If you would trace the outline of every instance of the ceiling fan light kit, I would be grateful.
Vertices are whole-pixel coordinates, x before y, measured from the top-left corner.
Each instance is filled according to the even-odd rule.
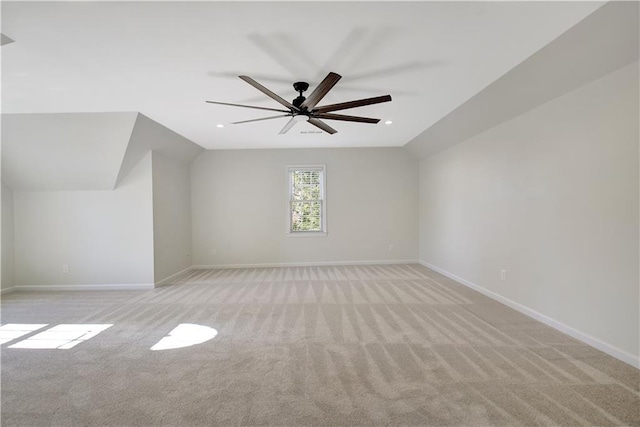
[[[309,89],[309,82],[297,82],[293,83],[294,90],[300,94],[290,103],[248,76],[238,76],[243,80],[268,96],[286,108],[288,110],[214,101],[206,101],[207,103],[280,112],[285,114],[235,122],[231,124],[237,124],[274,119],[284,117],[291,118],[278,134],[285,134],[299,121],[305,121],[330,134],[334,134],[338,132],[320,119],[345,121],[374,124],[378,123],[380,119],[337,114],[331,112],[391,101],[391,96],[387,95],[322,106],[317,105],[342,77],[336,73],[330,72],[307,98],[302,94]]]

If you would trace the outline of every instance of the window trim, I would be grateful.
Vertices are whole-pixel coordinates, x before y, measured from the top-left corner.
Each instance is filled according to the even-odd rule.
[[[286,233],[288,237],[322,237],[327,235],[327,212],[326,173],[326,165],[322,164],[317,164],[313,165],[289,165],[286,167],[287,187],[287,192],[286,201],[287,205],[286,212],[287,217],[286,226]],[[321,171],[321,207],[321,231],[295,231],[290,228],[292,227],[291,218],[292,213],[291,210],[293,178],[292,171],[304,171],[306,170],[313,171]]]

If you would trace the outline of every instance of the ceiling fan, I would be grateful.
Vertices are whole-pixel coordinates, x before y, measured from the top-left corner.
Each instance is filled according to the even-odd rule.
[[[338,74],[330,72],[306,99],[303,94],[309,87],[308,82],[297,82],[292,85],[300,95],[290,103],[265,87],[250,77],[242,75],[238,77],[289,109],[288,110],[213,101],[205,101],[208,103],[280,112],[286,114],[236,122],[231,124],[237,124],[274,119],[284,117],[292,117],[278,134],[285,134],[299,121],[306,121],[311,124],[330,134],[335,134],[336,130],[329,126],[320,119],[331,120],[336,120],[376,124],[380,119],[330,113],[330,112],[391,101],[391,96],[387,95],[322,106],[316,106],[341,78]]]

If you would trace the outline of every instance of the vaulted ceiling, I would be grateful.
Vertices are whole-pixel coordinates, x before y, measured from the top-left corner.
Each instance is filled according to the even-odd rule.
[[[2,113],[81,113],[138,111],[205,148],[237,148],[403,146],[601,6],[602,2],[189,2],[4,2],[2,6],[2,33],[15,42],[2,45]],[[277,135],[286,118],[236,125],[229,122],[269,116],[270,112],[206,104],[206,99],[276,108],[280,106],[236,76],[247,74],[289,101],[296,96],[291,83],[302,80],[314,86],[331,70],[344,76],[321,103],[334,103],[390,93],[394,101],[343,112],[394,121],[392,125],[330,122],[338,131],[336,135],[320,134],[310,125],[302,122],[286,135]]]
[[[14,190],[32,191],[97,190],[114,190],[123,179],[148,152],[153,150],[179,162],[190,163],[202,152],[203,148],[139,113],[131,112],[111,113],[58,113],[36,114],[2,114],[1,126],[2,132],[2,181]]]

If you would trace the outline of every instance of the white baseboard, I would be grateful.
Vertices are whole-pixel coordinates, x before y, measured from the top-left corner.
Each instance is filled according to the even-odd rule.
[[[420,260],[419,263],[424,266],[456,281],[523,314],[528,316],[597,349],[636,368],[640,369],[640,358],[592,336],[562,323],[532,309],[500,295],[438,267]]]
[[[16,291],[15,287],[8,287],[10,288],[1,289],[0,291],[0,295],[8,294]]]
[[[188,267],[159,281],[155,283],[155,288],[165,286],[171,283],[171,281],[182,274],[187,272],[193,269],[193,267]]]
[[[41,286],[43,285],[35,286],[17,286],[12,289],[16,292],[66,291],[101,291],[142,290],[149,290],[154,289],[154,284],[100,284],[98,285],[57,285]]]
[[[419,261],[415,258],[410,260],[372,260],[350,261],[338,261],[316,262],[297,262],[275,263],[243,264],[230,264],[208,265],[195,265],[190,268],[192,269],[227,269],[250,268],[266,268],[289,267],[304,267],[329,266],[369,265],[396,264],[417,264]]]

